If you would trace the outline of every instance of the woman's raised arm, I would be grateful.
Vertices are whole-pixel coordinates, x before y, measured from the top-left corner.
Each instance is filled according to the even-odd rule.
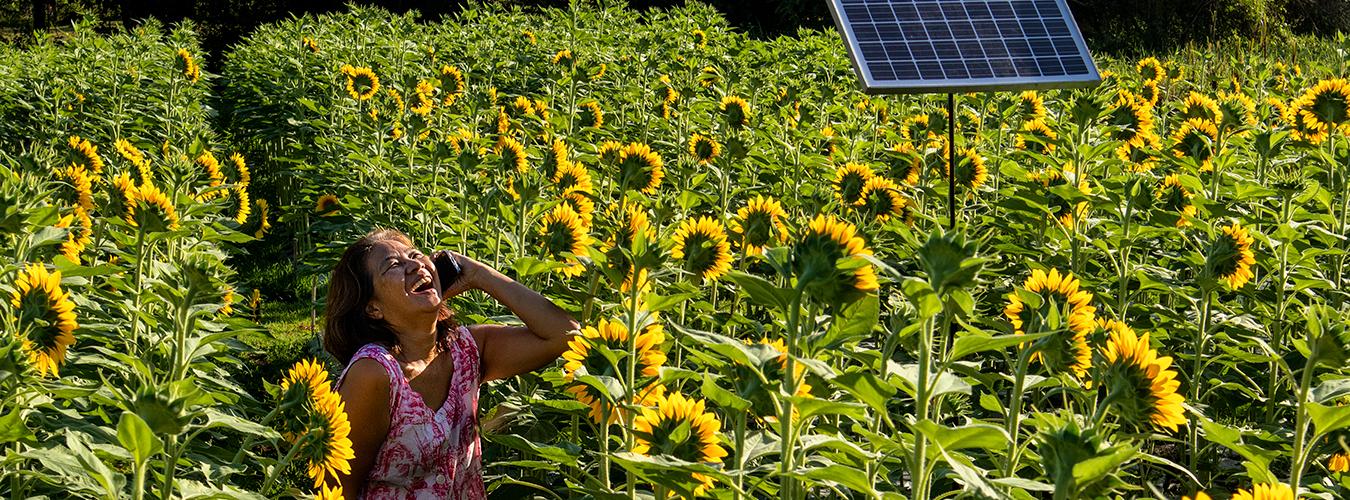
[[[468,258],[457,254],[464,274],[447,289],[445,296],[451,297],[470,289],[480,289],[504,305],[523,321],[524,326],[495,325],[476,325],[469,328],[481,352],[483,381],[505,378],[535,370],[555,360],[565,351],[572,332],[581,327],[574,318],[547,298],[490,267]]]

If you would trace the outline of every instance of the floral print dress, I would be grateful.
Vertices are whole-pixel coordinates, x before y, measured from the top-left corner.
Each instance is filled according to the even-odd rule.
[[[457,330],[448,353],[453,356],[454,366],[447,398],[439,409],[431,409],[410,385],[398,363],[386,347],[378,344],[367,344],[357,351],[351,361],[366,358],[374,359],[385,368],[390,382],[390,424],[388,434],[378,453],[360,498],[371,499],[486,499],[481,468],[481,446],[478,434],[477,412],[480,380],[478,348],[468,330],[461,326]]]

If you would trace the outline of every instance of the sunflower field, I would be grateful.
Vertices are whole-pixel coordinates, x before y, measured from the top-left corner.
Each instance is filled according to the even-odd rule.
[[[0,497],[331,498],[352,454],[347,418],[333,385],[341,368],[316,349],[276,377],[258,370],[258,348],[244,341],[274,319],[260,313],[263,296],[243,275],[266,252],[288,255],[286,280],[304,289],[299,307],[321,316],[327,275],[346,245],[376,226],[401,229],[425,249],[453,249],[500,269],[568,309],[584,327],[555,366],[484,387],[480,416],[487,490],[498,498],[992,498],[1329,499],[1350,496],[1350,165],[1350,40],[1298,40],[1278,49],[1241,42],[1144,57],[1099,57],[1104,82],[1093,89],[961,94],[953,117],[943,96],[868,96],[859,92],[838,33],[809,31],[774,39],[749,38],[704,4],[643,12],[604,2],[531,12],[478,4],[438,21],[361,8],[268,24],[216,59],[204,57],[191,22],[100,35],[87,26],[22,47],[0,49]],[[460,323],[517,321],[484,294],[451,299]],[[948,176],[956,183],[956,206],[947,206]]]

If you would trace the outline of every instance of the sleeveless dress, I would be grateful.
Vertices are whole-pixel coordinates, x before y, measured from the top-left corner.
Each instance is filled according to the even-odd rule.
[[[378,453],[361,498],[376,500],[389,499],[485,499],[481,465],[481,445],[479,440],[477,415],[480,377],[478,348],[468,330],[461,325],[453,335],[449,354],[453,356],[454,366],[446,400],[439,409],[431,409],[408,383],[398,363],[386,347],[373,343],[364,345],[356,352],[348,366],[362,358],[374,359],[384,367],[390,382],[390,424],[388,434]]]

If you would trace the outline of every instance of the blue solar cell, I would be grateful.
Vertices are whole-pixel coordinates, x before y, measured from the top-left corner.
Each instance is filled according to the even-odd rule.
[[[914,62],[902,61],[893,65],[897,78],[903,80],[914,80],[920,78],[919,70]]]
[[[1001,38],[998,25],[995,21],[989,20],[983,20],[979,21],[974,21],[972,24],[974,30],[979,38],[986,39],[986,38],[993,39]]]
[[[943,60],[956,59],[960,59],[961,55],[956,43],[952,41],[934,41],[932,43],[937,59]]]
[[[989,63],[993,71],[994,77],[1001,78],[1013,78],[1018,76],[1018,74],[1012,60],[1005,58],[1000,58],[998,59],[991,59]]]
[[[942,9],[946,19],[950,21],[957,20],[964,20],[969,18],[964,7],[961,3],[954,3],[950,2],[942,4]]]
[[[1005,45],[1006,45],[1010,54],[1014,57],[1028,57],[1034,54],[1027,40],[1023,39],[1010,39],[1005,41]]]
[[[1017,17],[1025,19],[1028,18],[1038,18],[1039,15],[1034,3],[1029,0],[1016,0],[1012,2],[1012,9],[1016,12]]]
[[[914,60],[930,60],[935,58],[935,54],[932,42],[922,41],[917,42],[909,42],[908,45],[909,49]]]
[[[1051,40],[1055,51],[1058,55],[1065,56],[1077,55],[1077,48],[1073,41],[1073,39],[1068,37],[1059,37]]]
[[[912,57],[907,44],[904,42],[897,41],[884,44],[884,48],[887,54],[888,61],[902,61],[911,59]]]
[[[879,23],[884,22],[890,22],[896,20],[895,15],[890,6],[886,4],[875,4],[867,6],[873,22]]]
[[[943,60],[941,63],[946,78],[951,79],[962,79],[969,78],[969,74],[963,62],[959,60]]]
[[[937,60],[928,60],[926,61],[917,61],[916,65],[921,78],[926,80],[931,79],[941,79],[945,78],[942,72],[942,67]]]
[[[893,11],[899,20],[904,21],[920,21],[921,19],[915,5],[908,3],[892,4]]]
[[[1039,19],[1020,19],[1019,24],[1025,37],[1044,37],[1049,35],[1043,24]]]
[[[997,1],[995,2],[990,2],[988,5],[995,19],[1007,19],[1016,17],[1010,1]]]
[[[891,64],[883,61],[869,63],[868,67],[871,72],[874,79],[884,79],[888,80],[896,78],[896,74]]]
[[[942,12],[940,4],[933,2],[922,2],[914,4],[920,16],[923,21],[945,21],[945,17]]]
[[[980,42],[972,40],[966,41],[958,41],[957,44],[961,59],[983,59],[985,55]]]
[[[989,78],[993,76],[993,72],[988,61],[981,59],[980,60],[966,61],[966,65],[970,76],[970,78]]]
[[[971,19],[980,20],[992,19],[993,15],[989,8],[988,4],[984,2],[965,2],[965,7],[969,16]]]
[[[928,38],[927,31],[922,23],[915,22],[913,23],[901,23],[900,28],[906,40],[927,40]]]
[[[975,29],[972,23],[968,21],[956,21],[949,23],[949,25],[953,38],[960,40],[965,39],[972,39],[976,38],[976,34]]]

